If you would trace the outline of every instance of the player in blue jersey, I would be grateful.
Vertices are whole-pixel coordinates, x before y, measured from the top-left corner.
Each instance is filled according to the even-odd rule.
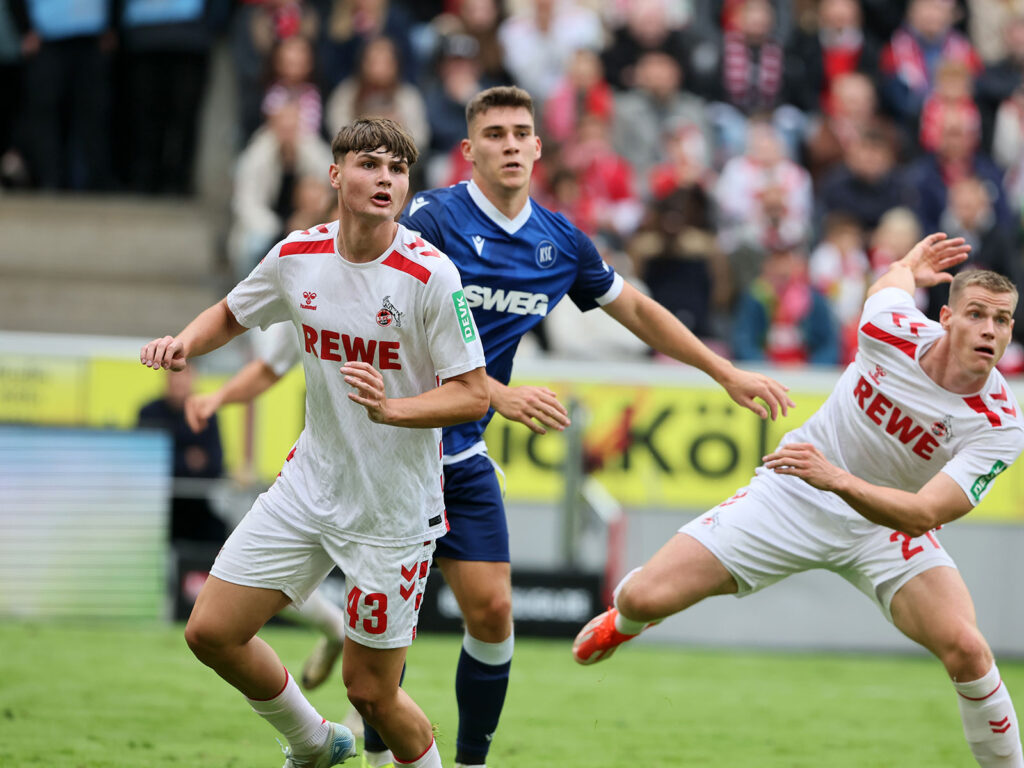
[[[479,93],[467,107],[467,136],[461,150],[473,168],[471,181],[415,195],[399,221],[446,254],[457,266],[485,349],[492,410],[480,421],[444,428],[445,503],[452,530],[439,543],[434,557],[459,604],[466,627],[456,678],[459,718],[456,766],[483,766],[504,701],[513,649],[510,562],[508,533],[500,488],[481,435],[495,411],[539,433],[568,426],[567,412],[550,389],[532,386],[508,387],[517,344],[566,294],[583,311],[599,306],[657,351],[703,370],[721,384],[736,402],[763,417],[785,415],[792,404],[783,385],[763,375],[742,371],[709,349],[666,309],[627,283],[603,261],[591,240],[563,216],[534,203],[529,196],[532,167],[541,154],[530,94],[517,87],[495,87]]]

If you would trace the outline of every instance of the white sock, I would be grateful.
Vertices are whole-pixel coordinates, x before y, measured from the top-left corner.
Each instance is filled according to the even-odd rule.
[[[637,621],[625,617],[620,609],[615,618],[615,625],[617,630],[621,633],[627,635],[636,635],[652,624],[651,622]],[[618,596],[625,583],[639,571],[642,567],[637,567],[628,572],[620,581],[613,591],[613,601],[617,610]]]
[[[467,630],[464,634],[463,647],[469,656],[483,664],[497,666],[508,663],[512,659],[514,647],[514,631],[504,640],[497,643],[489,643],[472,637]]]
[[[378,768],[393,763],[394,759],[392,754],[389,750],[377,751],[364,750],[364,756],[365,764],[373,768]]]
[[[286,671],[286,684],[280,693],[268,700],[259,700],[247,699],[254,711],[265,719],[284,736],[296,754],[308,754],[314,752],[324,744],[328,735],[329,727],[327,723],[304,696],[290,674]]]
[[[1024,768],[1024,757],[1021,746],[1017,717],[1008,690],[1002,681],[997,667],[994,663],[988,673],[980,679],[967,682],[954,682],[966,739],[978,764],[984,768]]]
[[[343,641],[346,617],[343,611],[339,607],[324,596],[318,588],[301,606],[290,606],[304,621],[317,628],[328,638]]]
[[[395,758],[394,762],[396,766],[409,766],[409,768],[443,768],[435,740],[432,740],[430,747],[421,756],[415,760],[407,763]]]

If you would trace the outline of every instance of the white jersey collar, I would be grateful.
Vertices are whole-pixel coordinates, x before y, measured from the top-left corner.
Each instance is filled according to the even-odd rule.
[[[490,202],[474,181],[470,180],[467,185],[468,192],[471,198],[480,210],[499,227],[511,235],[516,233],[529,219],[532,213],[532,201],[528,198],[524,207],[514,219],[509,218]]]

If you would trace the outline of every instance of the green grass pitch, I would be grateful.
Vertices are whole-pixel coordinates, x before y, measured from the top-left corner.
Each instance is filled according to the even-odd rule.
[[[719,651],[642,644],[626,647],[606,663],[584,669],[571,662],[569,642],[519,639],[503,721],[491,750],[490,768],[638,768],[642,766],[700,766],[710,768],[970,767],[975,765],[963,740],[955,696],[938,663],[931,658]],[[32,624],[8,621],[0,624],[0,767],[62,766],[68,768],[276,768],[283,763],[273,730],[248,709],[241,696],[190,656],[178,626]],[[452,766],[457,719],[452,688],[459,636],[420,636],[410,651],[406,687],[435,723],[444,765]],[[316,637],[308,630],[272,626],[262,633],[296,673]],[[348,707],[338,673],[310,698],[327,718],[343,719]],[[1010,690],[1024,701],[1024,663],[1003,661],[1000,666]]]

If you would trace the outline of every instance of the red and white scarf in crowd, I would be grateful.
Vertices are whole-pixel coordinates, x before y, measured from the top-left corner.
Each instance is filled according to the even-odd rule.
[[[900,28],[893,35],[882,56],[881,67],[884,73],[898,77],[913,91],[929,91],[932,84],[932,73],[928,72],[922,50],[916,38],[905,28]],[[981,60],[967,39],[957,32],[951,31],[944,40],[941,60],[963,61],[971,70],[972,74],[977,75],[981,68]]]
[[[773,107],[782,85],[783,65],[783,54],[780,44],[768,39],[757,50],[747,45],[742,34],[728,31],[724,36],[724,85],[730,103],[745,110]]]

